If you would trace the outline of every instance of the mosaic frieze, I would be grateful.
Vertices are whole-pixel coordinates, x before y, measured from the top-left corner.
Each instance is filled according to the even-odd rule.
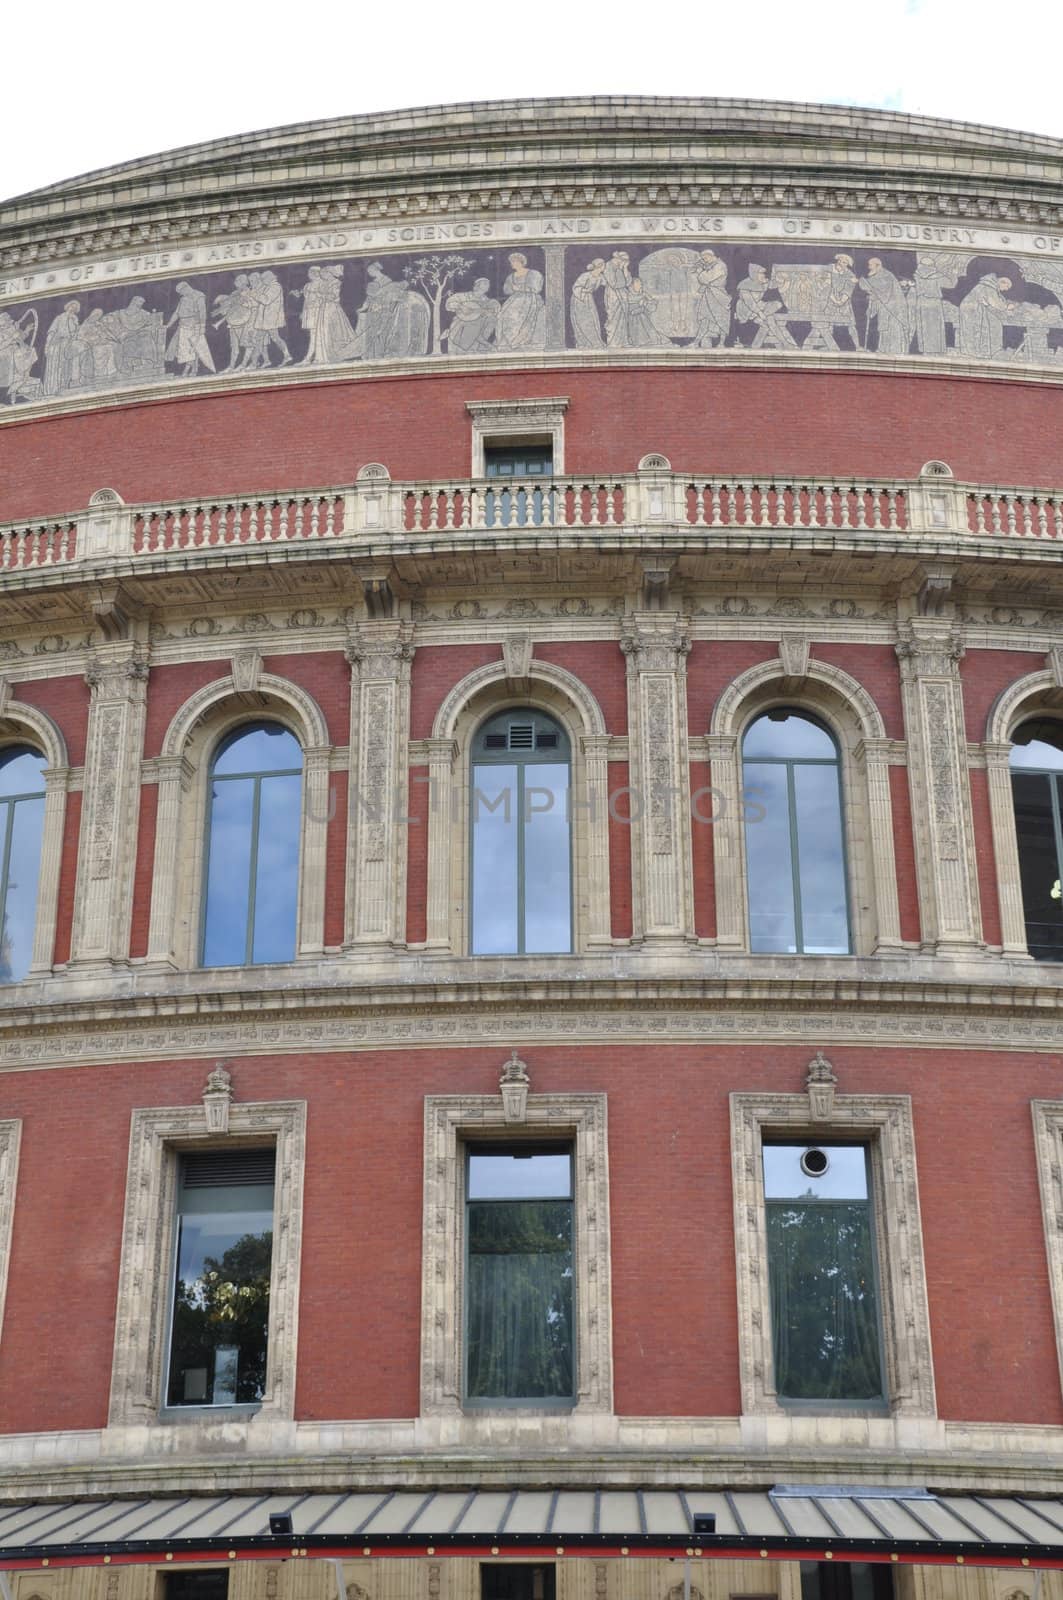
[[[1052,369],[1063,364],[1063,260],[952,250],[849,245],[845,250],[811,242],[727,241],[714,234],[703,239],[591,242],[380,254],[189,272],[184,277],[88,286],[19,301],[6,297],[0,315],[0,402],[9,406],[75,399],[129,387],[287,369],[303,371],[381,363],[525,356],[553,352],[767,351],[900,360],[914,356]]]

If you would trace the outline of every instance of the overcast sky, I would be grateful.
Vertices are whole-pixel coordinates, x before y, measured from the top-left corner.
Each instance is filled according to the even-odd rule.
[[[223,135],[332,116],[478,99],[581,94],[630,93],[752,97],[869,105],[1063,135],[1058,86],[1063,68],[1063,7],[1058,0],[1027,0],[1019,12],[984,0],[733,0],[611,0],[591,5],[562,0],[443,6],[438,0],[347,0],[344,4],[187,0],[177,7],[108,0],[99,8],[60,1],[36,13],[42,47],[25,52],[9,37],[0,164],[0,196],[11,197],[95,168]],[[34,13],[18,12],[32,34]]]

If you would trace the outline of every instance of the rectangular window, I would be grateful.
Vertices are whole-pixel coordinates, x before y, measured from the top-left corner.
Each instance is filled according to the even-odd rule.
[[[534,1564],[509,1562],[502,1564],[482,1564],[480,1569],[481,1577],[481,1600],[556,1600],[556,1570],[553,1564]]]
[[[763,1144],[763,1160],[775,1382],[779,1398],[793,1401],[882,1402],[885,1392],[881,1347],[878,1287],[867,1146],[856,1144]]]
[[[853,1563],[838,1561],[823,1562],[803,1561],[800,1564],[801,1600],[893,1600],[893,1575],[890,1567],[881,1563]]]
[[[161,1575],[160,1600],[227,1600],[229,1593],[229,1572],[224,1569],[169,1572]]]
[[[275,1153],[272,1148],[186,1152],[180,1157],[177,1196],[176,1258],[166,1405],[172,1407],[226,1407],[261,1403],[265,1392],[269,1303],[273,1240]]]
[[[571,1403],[575,1400],[572,1147],[566,1145],[468,1145],[466,1167],[466,1398],[473,1402]]]

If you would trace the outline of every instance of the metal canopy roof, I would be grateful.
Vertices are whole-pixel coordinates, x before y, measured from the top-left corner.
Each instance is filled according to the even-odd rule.
[[[711,1558],[826,1559],[1063,1567],[1063,1500],[1000,1495],[934,1495],[922,1490],[805,1487],[720,1492],[672,1488],[407,1490],[42,1502],[0,1508],[0,1569],[93,1565],[100,1562],[254,1558],[269,1555],[408,1557],[434,1555],[672,1557],[687,1554]],[[291,1513],[293,1534],[279,1539],[269,1533],[270,1514]],[[715,1515],[715,1533],[694,1535],[694,1515]]]

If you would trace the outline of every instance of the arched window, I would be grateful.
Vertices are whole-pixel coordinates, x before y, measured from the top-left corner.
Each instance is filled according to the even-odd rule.
[[[471,846],[471,953],[476,954],[566,953],[572,949],[571,858],[569,802],[570,748],[566,734],[554,720],[536,711],[515,708],[496,715],[480,727],[473,741],[470,790]]]
[[[240,725],[219,744],[211,765],[201,960],[205,967],[291,961],[295,954],[302,797],[302,751],[296,738],[279,723],[261,722]]]
[[[1015,732],[1010,756],[1012,789],[1027,946],[1031,956],[1043,960],[1063,960],[1063,903],[1060,886],[1063,879],[1063,721],[1045,717],[1025,722]]]
[[[0,982],[15,982],[26,976],[32,956],[45,803],[43,774],[47,758],[26,745],[12,745],[0,751]]]
[[[745,732],[742,749],[746,826],[746,852],[751,951],[846,955],[851,950],[838,749],[832,736],[814,717],[788,708],[776,708],[757,718]]]

